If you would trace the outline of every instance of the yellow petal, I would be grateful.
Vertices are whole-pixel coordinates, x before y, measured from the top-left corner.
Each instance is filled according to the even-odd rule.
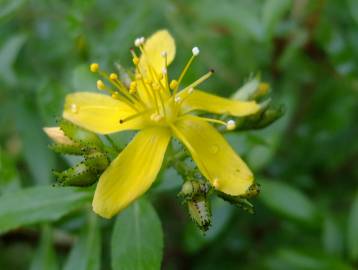
[[[203,121],[189,115],[183,117],[175,124],[174,133],[176,137],[184,143],[190,152],[198,167],[202,173],[210,182],[215,188],[229,195],[240,195],[244,194],[253,182],[253,176],[249,168],[233,150],[220,133],[213,127],[209,124]]]
[[[135,137],[113,162],[102,175],[99,180],[95,193],[93,203],[93,210],[98,214],[106,218],[110,218],[124,208],[150,188],[160,169],[171,134],[169,129],[156,127],[142,130]]]
[[[245,101],[233,100],[206,93],[199,90],[194,90],[194,92],[186,98],[184,100],[182,106],[182,112],[185,113],[195,110],[205,111],[217,114],[227,114],[235,116],[244,116],[256,113],[260,108],[260,107],[256,102],[252,101]]]
[[[162,54],[165,51],[167,55],[167,60],[168,66],[172,62],[175,56],[176,50],[175,42],[173,38],[170,33],[166,30],[159,30],[150,36],[147,40],[144,45],[145,55],[143,54],[141,55],[139,64],[141,68],[147,69],[147,65],[148,63],[153,67],[157,74],[161,74],[163,68],[165,63]]]
[[[134,130],[142,128],[145,122],[145,117],[138,117],[130,121],[123,123],[118,122],[121,120],[137,113],[135,110],[125,103],[105,95],[85,92],[76,93],[67,95],[64,108],[63,117],[77,125],[97,133],[106,134],[126,130]]]

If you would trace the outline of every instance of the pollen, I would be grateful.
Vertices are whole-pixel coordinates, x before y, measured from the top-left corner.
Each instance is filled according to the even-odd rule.
[[[233,120],[229,120],[226,125],[227,130],[231,130],[235,129],[236,125],[235,121]]]
[[[174,88],[175,90],[178,85],[178,81],[174,80],[171,81],[169,87],[170,85],[170,89],[174,90]]]
[[[105,85],[102,80],[97,80],[96,84],[98,89],[101,90],[105,90]]]
[[[99,69],[99,64],[95,63],[92,63],[90,66],[90,71],[94,73],[98,71]]]

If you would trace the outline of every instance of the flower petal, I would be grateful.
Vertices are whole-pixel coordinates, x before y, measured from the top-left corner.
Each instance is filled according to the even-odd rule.
[[[160,169],[171,134],[169,129],[156,127],[142,130],[136,136],[111,164],[100,178],[96,190],[92,206],[95,212],[105,218],[109,218],[124,208],[141,195],[148,189],[154,181]]]
[[[256,113],[260,108],[260,107],[256,102],[252,101],[241,101],[224,98],[215,95],[209,94],[199,90],[195,90],[193,93],[183,100],[182,108],[182,112],[185,113],[195,110],[199,110],[213,113],[218,114],[227,114],[235,116],[244,116]]]
[[[123,123],[119,123],[119,120],[128,117],[137,113],[135,110],[125,103],[105,95],[86,92],[80,92],[67,95],[64,108],[63,117],[77,125],[97,133],[106,134],[126,130],[134,130],[142,128],[145,122],[145,117],[138,117],[130,121]]]
[[[140,58],[140,64],[139,62],[140,67],[146,69],[147,65],[146,61],[148,60],[149,63],[154,69],[158,74],[161,74],[165,63],[162,54],[164,50],[167,54],[167,60],[168,66],[172,62],[175,56],[176,50],[175,42],[173,38],[170,33],[166,30],[159,30],[150,36],[144,44],[144,48],[146,55],[142,54]]]
[[[253,183],[253,176],[249,168],[233,150],[220,133],[213,127],[204,121],[188,115],[183,117],[177,121],[174,130],[175,136],[184,143],[190,152],[198,167],[202,173],[210,182],[215,188],[229,195],[243,195]]]

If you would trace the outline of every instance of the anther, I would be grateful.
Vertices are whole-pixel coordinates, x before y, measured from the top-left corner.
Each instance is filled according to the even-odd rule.
[[[137,48],[138,47],[141,45],[141,39],[140,38],[136,38],[134,42],[134,44]]]
[[[178,82],[175,80],[173,80],[171,81],[169,87],[170,85],[170,89],[174,90],[174,88],[175,90],[178,85]]]
[[[200,51],[198,47],[193,47],[192,50],[193,55],[195,56],[199,55]]]
[[[162,51],[161,54],[162,57],[167,57],[167,51]]]
[[[235,121],[233,120],[229,120],[226,125],[227,130],[231,130],[235,129],[236,125]]]
[[[209,68],[209,72],[213,74],[214,72],[215,74],[215,70],[211,68],[210,70]]]
[[[94,73],[98,71],[99,69],[99,64],[95,63],[92,63],[90,66],[90,71]]]
[[[167,69],[168,68],[164,67],[162,69],[162,74],[165,75],[167,74]]]
[[[139,63],[139,58],[137,57],[133,57],[132,62],[133,60],[134,65],[138,65]]]
[[[105,85],[102,80],[97,80],[96,84],[98,89],[100,90],[104,90],[105,89]]]
[[[109,77],[110,79],[110,80],[114,81],[118,79],[118,75],[114,73],[111,73]]]

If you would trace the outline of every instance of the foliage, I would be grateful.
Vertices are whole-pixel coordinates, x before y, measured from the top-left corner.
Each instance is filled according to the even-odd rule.
[[[358,45],[358,2],[351,0],[340,1],[258,0],[221,1],[205,0],[188,1],[178,0],[95,1],[91,0],[55,1],[14,0],[0,2],[0,232],[0,269],[139,269],[158,269],[161,261],[163,269],[351,269],[358,267],[358,200],[357,193],[358,169],[356,162],[358,155],[357,127],[358,107]],[[176,195],[181,189],[181,177],[171,169],[161,171],[160,177],[148,194],[114,219],[107,221],[93,215],[90,210],[92,188],[50,187],[55,182],[51,170],[61,171],[82,161],[68,156],[61,158],[46,147],[50,144],[41,127],[56,125],[56,117],[60,116],[65,95],[73,91],[95,91],[96,78],[88,71],[88,64],[95,61],[106,67],[128,66],[131,60],[128,50],[136,37],[150,34],[159,28],[168,28],[176,38],[178,50],[173,72],[178,74],[194,46],[200,46],[201,54],[186,80],[191,81],[210,67],[216,70],[215,76],[202,87],[224,96],[230,96],[255,73],[260,72],[262,79],[270,83],[273,103],[285,103],[286,113],[279,121],[264,129],[226,134],[226,138],[253,170],[261,187],[261,195],[252,201],[257,213],[250,215],[218,198],[211,200],[213,226],[203,236],[191,221]],[[122,148],[132,136],[130,132],[110,136]],[[125,253],[138,247],[137,252]],[[250,120],[241,126],[250,125]]]

